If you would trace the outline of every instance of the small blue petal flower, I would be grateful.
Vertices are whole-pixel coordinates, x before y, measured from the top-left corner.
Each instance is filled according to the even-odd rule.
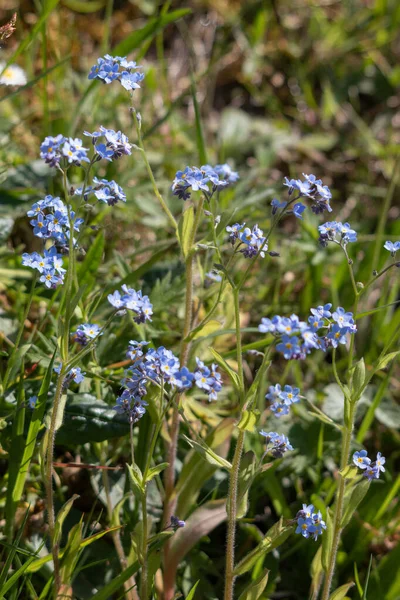
[[[360,450],[362,451],[358,451],[353,454],[353,463],[358,467],[362,469],[366,469],[370,466],[371,462],[371,460],[367,455],[367,451],[365,450]]]

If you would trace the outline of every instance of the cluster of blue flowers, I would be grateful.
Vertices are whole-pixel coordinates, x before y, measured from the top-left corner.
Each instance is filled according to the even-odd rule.
[[[243,243],[245,247],[239,251],[247,258],[251,258],[255,256],[259,253],[261,257],[265,258],[265,252],[269,248],[262,230],[255,224],[252,229],[245,227],[245,223],[241,224],[237,223],[231,226],[227,226],[226,230],[229,234],[229,241],[233,246],[237,242],[239,242],[236,248],[238,250]]]
[[[84,162],[91,162],[87,155],[88,149],[83,147],[83,143],[81,139],[77,138],[67,138],[60,134],[54,137],[52,136],[47,136],[42,143],[40,147],[40,155],[50,167],[56,167],[62,160],[66,164],[73,164],[79,166]]]
[[[298,513],[296,517],[297,525],[295,533],[301,535],[306,538],[312,538],[316,541],[319,535],[322,535],[323,531],[327,528],[320,511],[315,512],[314,506],[303,504],[303,508]]]
[[[202,191],[207,199],[209,200],[216,190],[236,181],[239,177],[238,173],[234,172],[227,164],[214,166],[206,165],[199,167],[187,167],[183,170],[179,170],[176,174],[172,186],[173,194],[177,196],[181,199],[186,200],[190,198],[190,191]]]
[[[288,451],[293,449],[292,445],[290,444],[289,440],[285,435],[274,432],[264,432],[262,429],[259,434],[266,438],[267,452],[271,452],[272,455],[276,458],[280,458]]]
[[[90,137],[96,154],[96,160],[104,159],[111,162],[113,159],[117,159],[124,155],[130,155],[132,152],[132,147],[127,136],[120,131],[116,131],[100,126],[99,131],[91,132],[84,131],[85,136]],[[99,138],[103,138],[105,140],[99,143]]]
[[[57,250],[57,246],[66,251],[71,233],[71,224],[74,231],[78,231],[84,219],[79,218],[75,218],[74,210],[69,212],[66,206],[59,198],[48,195],[44,199],[34,203],[27,214],[31,219],[30,224],[32,225],[34,235],[40,239],[53,241],[53,245],[46,249],[42,255],[37,252],[29,253],[23,253],[22,258],[22,265],[38,270],[41,275],[39,280],[49,288],[54,288],[58,285],[63,283],[66,270],[63,267],[62,255]]]
[[[386,241],[384,245],[384,248],[390,252],[393,257],[395,257],[396,254],[399,250],[400,252],[400,241],[393,242],[391,241]]]
[[[23,253],[22,258],[22,265],[35,269],[41,274],[39,281],[49,288],[54,288],[58,285],[63,283],[66,270],[64,269],[61,255],[57,253],[56,247],[53,245],[48,250],[44,250],[44,254],[42,255],[36,252],[30,253]]]
[[[313,175],[307,175],[303,173],[304,180],[298,179],[288,179],[286,176],[283,184],[289,188],[289,197],[296,190],[298,194],[297,198],[306,197],[312,201],[311,209],[315,214],[319,214],[325,211],[329,212],[333,211],[330,205],[332,195],[327,185],[323,185],[322,181],[318,179]],[[305,210],[306,206],[300,202],[294,205],[293,211],[297,216],[301,218],[301,213]],[[273,210],[285,205],[282,203],[278,203],[273,201]]]
[[[111,56],[107,54],[102,58],[98,58],[97,64],[92,67],[88,77],[91,80],[97,79],[106,84],[110,84],[114,81],[119,81],[124,88],[129,91],[140,88],[139,84],[144,78],[144,74],[138,71],[141,67],[137,65],[135,61],[128,61],[127,57]]]
[[[115,309],[121,309],[121,312],[125,312],[125,310],[129,310],[133,311],[135,315],[134,319],[136,323],[143,323],[148,320],[151,321],[151,316],[153,313],[153,307],[147,295],[142,296],[142,291],[136,292],[134,289],[130,288],[126,285],[122,285],[122,294],[117,290],[112,294],[108,294],[108,301]]]
[[[85,323],[78,326],[76,332],[72,333],[73,341],[77,343],[83,347],[87,345],[91,339],[95,339],[97,337],[102,334],[102,333],[98,324]]]
[[[349,223],[343,223],[336,221],[331,221],[323,224],[318,227],[320,234],[318,241],[324,247],[328,246],[328,242],[333,242],[342,246],[345,247],[348,243],[357,241],[357,234],[355,230],[351,229]]]
[[[387,460],[382,456],[380,452],[378,452],[375,462],[371,462],[371,459],[367,455],[367,450],[361,450],[353,454],[353,463],[359,468],[363,470],[363,475],[370,480],[379,479],[380,472],[385,472],[385,467],[383,466]]]
[[[35,236],[43,239],[53,238],[58,245],[63,246],[67,246],[70,235],[70,224],[72,223],[73,230],[78,231],[84,220],[81,218],[75,218],[75,212],[71,210],[69,216],[67,207],[60,198],[48,195],[42,200],[40,200],[32,205],[31,209],[27,212],[27,216],[32,218],[30,222],[33,228],[33,232]]]
[[[79,384],[84,380],[85,372],[82,372],[81,367],[74,367],[65,375],[63,383],[63,390],[65,391],[69,386],[71,382]],[[61,364],[58,364],[53,368],[56,373],[59,374],[61,370]]]
[[[179,359],[169,350],[163,347],[156,349],[150,348],[145,354],[144,349],[150,342],[130,341],[126,357],[133,361],[133,365],[125,370],[125,376],[122,381],[124,388],[122,394],[116,398],[115,410],[121,414],[126,414],[131,422],[135,423],[144,415],[147,404],[143,397],[147,395],[147,384],[152,383],[170,385],[173,390],[186,390],[191,388],[195,385],[206,392],[210,401],[217,399],[217,393],[222,389],[221,376],[217,370],[217,366],[213,364],[209,369],[203,362],[196,358],[197,368],[191,373],[187,367],[180,367]]]
[[[100,179],[93,177],[93,186],[87,186],[86,188],[80,187],[75,190],[74,195],[82,196],[82,193],[86,202],[89,197],[92,193],[98,200],[107,204],[110,206],[114,206],[119,201],[126,202],[126,196],[122,188],[113,180],[109,181],[106,179]]]
[[[300,321],[298,316],[294,314],[288,317],[275,316],[271,319],[263,317],[258,328],[261,333],[270,333],[281,339],[276,348],[286,359],[303,359],[314,349],[319,349],[325,351],[330,347],[337,348],[339,344],[347,344],[347,334],[354,334],[357,330],[352,312],[346,312],[344,308],[340,307],[331,313],[332,304],[331,303],[313,308],[307,322]]]
[[[288,414],[290,405],[300,402],[300,389],[285,385],[283,391],[279,383],[274,386],[270,386],[268,392],[265,397],[271,404],[270,408],[276,417],[280,417]]]

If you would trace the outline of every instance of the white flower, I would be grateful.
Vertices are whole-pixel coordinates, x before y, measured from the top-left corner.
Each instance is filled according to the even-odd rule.
[[[5,63],[0,61],[0,84],[7,85],[22,86],[27,83],[27,79],[24,70],[20,67],[16,65],[9,65],[4,71]]]

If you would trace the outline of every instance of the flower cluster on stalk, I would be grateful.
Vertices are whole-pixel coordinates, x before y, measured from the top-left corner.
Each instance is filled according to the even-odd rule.
[[[75,190],[74,195],[83,196],[86,202],[87,202],[90,195],[92,194],[100,201],[112,206],[118,203],[118,201],[126,202],[126,196],[122,188],[113,180],[109,181],[103,178],[99,180],[97,177],[93,177],[93,184],[84,188],[80,187]]]
[[[180,367],[179,359],[169,350],[162,346],[157,349],[150,348],[145,353],[145,348],[150,342],[144,342],[130,341],[126,357],[134,363],[124,373],[122,384],[124,388],[116,400],[115,410],[121,414],[125,414],[132,423],[136,422],[144,415],[147,404],[145,400],[148,385],[152,383],[161,386],[169,386],[171,392],[178,390],[182,391],[196,386],[207,393],[209,401],[215,400],[222,386],[221,377],[217,370],[217,366],[213,364],[209,367],[205,366],[203,362],[196,358],[196,369],[192,372],[186,367]]]
[[[295,531],[296,534],[300,534],[306,538],[312,538],[316,541],[319,535],[322,535],[323,531],[327,528],[320,511],[315,511],[313,504],[309,505],[303,504],[302,510],[300,510],[296,516],[297,527]]]
[[[275,349],[286,359],[303,359],[314,349],[325,351],[330,347],[337,348],[339,344],[347,344],[347,334],[354,334],[357,330],[353,314],[340,307],[331,313],[332,304],[310,309],[311,314],[306,322],[300,320],[298,316],[293,314],[289,317],[274,316],[273,318],[263,318],[258,328],[260,332],[273,334],[279,341]]]
[[[101,81],[105,84],[109,84],[115,81],[119,81],[124,88],[129,91],[140,88],[140,83],[144,78],[144,74],[138,71],[141,67],[137,65],[135,61],[128,61],[127,57],[111,56],[107,54],[103,57],[97,59],[97,64],[92,67],[88,76],[88,79],[92,80],[96,79]]]
[[[130,144],[128,137],[120,131],[116,131],[100,126],[98,131],[91,132],[83,131],[84,135],[91,138],[95,153],[95,160],[99,160],[104,159],[110,161],[118,159],[124,155],[130,155],[132,152],[132,144]]]
[[[137,292],[133,289],[124,284],[122,287],[122,294],[117,290],[112,294],[108,294],[108,301],[115,309],[120,309],[121,313],[128,309],[133,312],[135,316],[134,319],[136,323],[143,323],[147,321],[151,321],[151,317],[153,313],[153,307],[147,295],[143,295],[141,290]]]
[[[259,228],[257,224],[251,229],[244,224],[237,223],[231,226],[227,226],[226,230],[229,234],[229,240],[232,245],[237,244],[235,249],[241,252],[247,258],[252,258],[258,254],[264,258],[268,247],[263,231]]]
[[[87,155],[88,149],[84,147],[81,138],[67,138],[60,134],[56,136],[47,136],[42,143],[40,147],[40,155],[43,160],[52,167],[55,167],[62,162],[64,166],[71,164],[79,166],[84,162],[91,162]]]
[[[173,194],[184,200],[190,199],[191,191],[202,191],[207,199],[209,200],[216,190],[236,181],[239,177],[238,173],[232,171],[228,164],[214,166],[204,165],[199,168],[194,166],[192,167],[187,166],[184,170],[179,170],[176,174],[171,187]]]
[[[101,331],[99,325],[88,323],[80,324],[72,335],[73,341],[77,343],[83,347],[87,345],[91,339],[94,339],[100,335],[101,335]]]
[[[378,451],[376,459],[373,463],[368,456],[366,450],[361,450],[353,454],[353,463],[359,468],[363,470],[363,476],[369,479],[370,481],[374,479],[379,479],[380,472],[385,472],[385,467],[383,466],[386,461],[385,457]]]
[[[276,417],[280,417],[288,414],[291,405],[300,401],[300,389],[285,384],[283,391],[280,384],[277,384],[269,387],[269,391],[265,397],[271,403],[270,408]]]
[[[326,247],[329,242],[333,242],[343,247],[344,247],[349,243],[357,241],[357,234],[355,230],[351,229],[349,223],[343,223],[336,221],[331,221],[323,224],[318,227],[320,235],[318,240],[322,247]]]
[[[260,434],[265,438],[267,447],[266,452],[270,452],[275,458],[281,458],[287,451],[294,450],[289,440],[285,435],[274,432],[266,432],[261,429]]]
[[[316,214],[322,214],[324,211],[331,212],[332,210],[330,203],[332,196],[331,192],[328,186],[324,185],[321,180],[316,178],[314,174],[308,175],[303,173],[303,180],[299,179],[288,179],[286,176],[284,180],[284,185],[288,187],[288,192],[290,197],[295,191],[299,194],[296,199],[301,197],[311,200],[311,210]],[[294,205],[293,211],[298,217],[305,210],[306,206],[300,202]]]
[[[398,251],[400,251],[400,241],[393,242],[391,241],[386,241],[384,245],[384,249],[385,249],[391,253],[392,257],[396,257],[395,256]]]

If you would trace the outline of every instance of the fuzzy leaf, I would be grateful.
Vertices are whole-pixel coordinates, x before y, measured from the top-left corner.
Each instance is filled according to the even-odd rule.
[[[343,516],[341,522],[341,527],[344,528],[350,521],[354,513],[358,506],[364,498],[368,491],[371,483],[367,478],[363,478],[361,482],[355,485],[353,490],[348,501],[345,506]]]
[[[284,524],[282,517],[277,523],[274,524],[266,534],[263,540],[244,558],[237,564],[234,570],[234,574],[237,576],[245,573],[251,569],[259,559],[267,554],[277,547],[284,543],[284,542],[291,534],[294,530],[292,524],[288,525]]]
[[[329,600],[343,600],[346,596],[349,589],[354,586],[354,582],[351,582],[340,587],[336,590],[329,596]]]
[[[232,369],[224,358],[213,348],[209,346],[209,349],[213,355],[217,363],[220,367],[230,378],[232,382],[236,389],[239,389],[239,379],[237,373]]]
[[[212,465],[224,468],[230,470],[232,466],[230,462],[223,458],[219,456],[204,442],[199,442],[192,440],[186,436],[183,436],[191,447],[210,463]]]
[[[237,425],[238,428],[244,431],[248,431],[253,432],[259,416],[259,411],[246,410],[243,411],[239,422]]]
[[[322,537],[322,554],[321,559],[323,568],[325,572],[328,570],[328,563],[333,541],[333,524],[330,510],[328,507],[326,515],[326,522],[327,528]]]
[[[157,465],[149,469],[146,479],[146,482],[151,481],[154,477],[160,473],[167,467],[169,463],[165,462]]]
[[[253,581],[247,586],[240,596],[238,600],[259,600],[268,582],[269,572],[267,568]]]
[[[186,258],[189,254],[192,249],[192,241],[194,222],[194,207],[191,205],[183,214],[179,222],[178,229],[179,238],[182,251],[184,257]]]

